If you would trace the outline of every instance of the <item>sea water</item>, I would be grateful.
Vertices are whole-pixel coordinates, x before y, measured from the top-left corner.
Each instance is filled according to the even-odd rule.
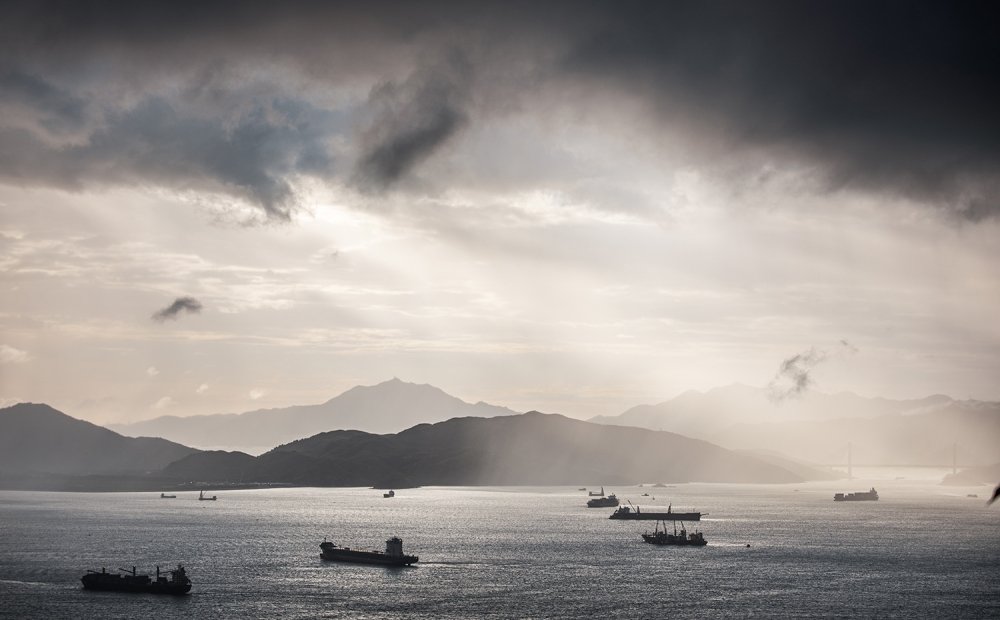
[[[891,477],[786,485],[681,484],[668,487],[604,487],[648,511],[660,506],[708,513],[695,526],[706,535],[708,547],[664,547],[645,544],[639,534],[654,527],[652,522],[608,520],[611,508],[588,509],[586,493],[574,488],[402,488],[389,500],[379,490],[303,488],[213,492],[219,501],[198,501],[196,492],[179,492],[177,499],[161,499],[158,493],[55,493],[0,491],[0,618],[312,618],[316,617],[411,618],[765,617],[769,618],[854,617],[1000,618],[1000,502],[986,506],[991,487],[942,487],[930,478]],[[87,569],[169,568],[183,562],[194,585],[188,596],[158,596],[84,591],[79,580]],[[404,539],[404,552],[421,557],[412,568],[397,568],[325,562],[318,558],[323,538],[353,548],[380,549],[392,534]],[[880,492],[879,502],[832,502],[832,493],[868,490],[873,485]]]

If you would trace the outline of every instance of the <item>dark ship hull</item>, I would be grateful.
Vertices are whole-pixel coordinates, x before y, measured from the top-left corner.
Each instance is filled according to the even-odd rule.
[[[846,495],[843,493],[836,493],[833,500],[839,502],[842,501],[878,501],[879,497],[877,491],[873,488],[869,491],[865,492],[847,493]]]
[[[377,551],[361,551],[343,547],[339,547],[329,542],[325,542],[320,545],[321,549],[320,556],[322,560],[393,566],[407,566],[418,562],[418,556],[388,553]]]
[[[171,575],[170,579],[157,575],[154,581],[149,575],[131,573],[120,574],[90,571],[81,578],[84,589],[98,591],[108,591],[134,593],[181,595],[188,593],[191,589],[191,583],[180,566],[177,571],[170,571]]]
[[[621,507],[608,518],[612,519],[635,520],[677,521],[700,521],[701,516],[701,512],[673,512],[669,509],[665,512],[650,512],[642,511],[637,508],[633,510],[628,507]]]
[[[693,533],[689,535],[683,530],[678,534],[672,534],[665,532],[657,532],[653,534],[641,534],[646,543],[657,545],[682,546],[704,546],[708,544],[701,533]]]

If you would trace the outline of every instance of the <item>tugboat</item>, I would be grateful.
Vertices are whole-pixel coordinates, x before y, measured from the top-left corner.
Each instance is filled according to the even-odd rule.
[[[385,498],[391,498],[395,496],[395,494],[394,490],[390,490],[382,495]]]
[[[688,533],[682,523],[680,531],[677,530],[676,521],[674,524],[673,533],[668,533],[665,520],[661,531],[659,527],[661,521],[657,521],[656,527],[653,534],[645,533],[642,534],[643,539],[646,543],[658,545],[683,546],[706,546],[707,542],[701,532],[697,532]]]
[[[419,557],[404,554],[402,550],[402,540],[396,536],[386,540],[386,547],[385,552],[375,551],[364,551],[354,550],[348,547],[340,547],[331,542],[325,541],[320,545],[321,551],[320,558],[324,560],[396,566],[407,566],[417,562]]]
[[[218,497],[214,495],[210,496],[206,496],[204,495],[204,491],[200,491],[199,498],[198,496],[199,501],[216,501]]]
[[[119,569],[120,573],[109,573],[102,567],[101,572],[89,571],[81,579],[84,589],[104,591],[113,591],[135,593],[170,594],[179,595],[188,593],[191,588],[191,583],[182,565],[178,565],[177,569],[168,571],[171,577],[162,576],[159,566],[156,567],[156,577],[153,581],[148,574],[136,574],[136,569],[133,565],[131,572],[124,569]]]
[[[877,492],[873,487],[867,492],[858,492],[845,494],[843,493],[836,493],[834,496],[834,501],[878,501],[879,497]]]
[[[616,507],[619,505],[619,501],[615,494],[612,494],[605,497],[598,497],[588,500],[587,505],[589,508],[612,507]]]
[[[698,512],[676,513],[672,512],[672,506],[668,505],[668,510],[665,512],[642,512],[638,506],[634,510],[629,506],[620,506],[615,512],[610,515],[609,519],[638,520],[677,521],[700,521],[702,513]]]

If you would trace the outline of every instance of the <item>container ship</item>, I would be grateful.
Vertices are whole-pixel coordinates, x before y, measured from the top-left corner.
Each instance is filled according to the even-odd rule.
[[[608,518],[612,519],[633,520],[681,521],[700,521],[702,512],[672,512],[672,506],[668,506],[668,510],[665,512],[642,511],[638,506],[634,510],[629,506],[621,506]]]
[[[845,493],[836,493],[834,496],[834,501],[878,501],[879,497],[877,491],[873,488],[866,492]]]
[[[384,552],[378,551],[365,551],[355,550],[348,547],[340,547],[331,542],[325,541],[320,544],[321,552],[320,556],[323,560],[396,566],[410,565],[419,561],[418,557],[404,554],[402,550],[402,540],[396,536],[386,540],[386,547]]]

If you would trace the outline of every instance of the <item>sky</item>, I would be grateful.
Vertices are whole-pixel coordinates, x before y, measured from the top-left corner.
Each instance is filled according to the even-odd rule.
[[[957,398],[1000,401],[1000,23],[995,3],[829,2],[218,2],[192,3],[0,1],[0,404],[43,401],[84,420],[107,423],[323,402],[351,387],[391,379],[432,384],[462,399],[584,418],[735,382],[908,399],[942,392]]]

